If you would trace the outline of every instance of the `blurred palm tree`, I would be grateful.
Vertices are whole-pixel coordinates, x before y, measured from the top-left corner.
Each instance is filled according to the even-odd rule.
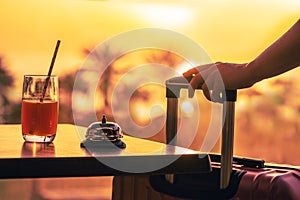
[[[186,62],[184,59],[173,53],[169,51],[154,49],[147,49],[149,50],[144,50],[145,52],[144,59],[146,63],[150,63],[162,65],[170,68],[175,69],[179,66]],[[166,96],[153,95],[154,94],[158,94],[156,90],[163,89],[163,88],[154,87],[151,91],[148,87],[145,88],[141,87],[143,88],[138,88],[132,95],[131,100],[132,104],[143,104],[148,102],[148,106],[157,102],[163,102],[165,97]],[[165,74],[160,74],[157,76],[163,76],[160,78],[164,78]],[[151,109],[150,107],[149,110]]]
[[[127,70],[121,69],[117,69],[114,65],[113,61],[121,56],[119,52],[112,50],[110,46],[106,46],[102,49],[91,50],[89,49],[84,49],[83,53],[91,59],[94,66],[91,66],[91,70],[92,72],[95,67],[99,70],[99,69],[104,70],[101,77],[98,77],[99,79],[97,86],[97,90],[101,95],[100,94],[104,106],[99,110],[97,112],[98,119],[101,120],[103,114],[105,114],[108,118],[112,118],[110,96],[117,76],[124,73]]]
[[[59,123],[67,123],[74,124],[73,116],[72,111],[72,96],[74,81],[76,76],[77,70],[73,70],[75,71],[72,71],[59,78],[59,86],[60,92],[59,90],[60,95],[60,99],[59,100],[60,104],[59,109]]]
[[[172,68],[175,68],[182,64],[182,63],[186,61],[181,57],[175,54],[170,51],[160,50],[154,50],[147,59],[148,62],[153,63],[157,63],[165,65]]]
[[[7,69],[7,68],[4,63],[2,57],[0,57],[0,123],[19,123],[20,121],[20,113],[21,107],[20,103],[18,104],[13,104],[9,99],[9,95],[8,97],[9,90],[13,88],[14,84],[14,79],[13,77]]]
[[[125,73],[129,70],[136,66],[136,62],[132,62],[128,61],[127,62],[126,66],[121,69],[115,67],[113,61],[111,64],[112,58],[117,59],[121,58],[126,56],[126,54],[120,56],[119,52],[114,52],[108,45],[100,52],[94,52],[88,49],[84,49],[84,55],[90,55],[93,53],[91,57],[96,63],[97,67],[106,67],[106,68],[98,84],[98,89],[103,96],[104,100],[104,105],[106,109],[110,107],[110,103],[109,100],[110,96],[110,92],[114,86],[114,84],[117,78]],[[160,64],[165,65],[172,68],[175,68],[184,62],[182,58],[173,53],[169,51],[160,50],[154,49],[150,50],[148,49],[144,55],[144,61],[141,62]],[[142,92],[136,91],[134,94],[133,98],[140,98],[145,101],[149,99],[148,96],[150,95],[146,92]],[[131,52],[129,53],[135,53]]]
[[[88,57],[89,61],[87,63],[89,65],[79,71],[80,75],[75,78],[80,80],[78,86],[83,88],[76,88],[77,92],[87,96],[93,91],[89,91],[89,84],[91,87],[91,82],[97,81],[97,96],[96,104],[99,104],[96,111],[98,120],[101,120],[103,114],[107,115],[109,120],[113,120],[111,105],[111,96],[115,85],[121,76],[138,65],[148,63],[162,64],[169,67],[174,68],[181,64],[185,60],[171,52],[155,49],[139,50],[122,55],[109,46],[105,46],[104,48],[91,50],[87,48],[83,50],[84,55]],[[131,101],[136,103],[143,102],[150,102],[152,97],[152,92],[145,89],[137,89],[131,97]],[[87,116],[92,113],[85,109],[85,113],[82,114],[82,120],[88,121],[89,117]],[[99,71],[101,71],[101,77],[98,76]],[[124,116],[125,120],[128,116]],[[117,64],[118,61],[123,61]],[[92,80],[96,78],[98,80]],[[84,118],[83,115],[87,115]]]
[[[112,59],[113,58],[118,57],[118,53],[112,51],[109,46],[105,46],[105,48],[101,51],[93,51],[88,49],[84,49],[84,53],[86,56],[90,56],[93,60],[96,66],[97,67],[101,68],[105,68],[105,70],[102,75],[101,79],[99,81],[98,86],[98,90],[103,94],[104,102],[105,107],[108,107],[110,104],[108,99],[110,87],[112,84],[113,76],[114,76],[120,72],[114,68],[114,66],[110,63]]]
[[[163,103],[165,99],[165,95],[159,95],[164,93],[164,87],[155,87],[151,88],[147,87],[143,87],[139,88],[133,93],[131,97],[132,107],[134,107],[134,104],[139,105],[145,105],[148,111],[152,110],[153,105]],[[156,64],[162,65],[170,68],[175,69],[182,65],[182,64],[186,62],[184,59],[173,53],[169,51],[154,49],[146,49],[143,58],[145,62],[151,64],[151,63]],[[147,137],[147,139],[160,142],[165,142],[165,130],[163,127],[158,133],[153,132],[154,135]],[[160,122],[164,120],[165,115],[155,115],[152,119],[148,118],[148,123],[156,124],[160,124]],[[137,123],[143,126],[147,124],[142,125],[145,120],[141,118],[144,116],[139,116],[139,114],[133,114]],[[164,78],[165,74],[156,74],[162,78]],[[161,93],[157,90],[163,90],[163,92]],[[143,135],[141,132],[141,136]]]

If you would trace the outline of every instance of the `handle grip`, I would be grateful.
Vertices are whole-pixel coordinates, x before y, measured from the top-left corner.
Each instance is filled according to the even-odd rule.
[[[226,90],[222,92],[223,114],[223,118],[224,122],[222,132],[222,138],[221,161],[220,184],[220,188],[224,189],[228,186],[232,169],[233,152],[234,136],[234,120],[235,106],[235,102],[237,98],[237,90]],[[171,144],[176,145],[177,124],[178,118],[178,99],[180,96],[180,90],[184,88],[186,89],[189,88],[192,76],[188,77],[175,77],[167,80],[166,83],[167,110],[166,133],[167,144]],[[200,85],[195,89],[201,89],[201,85]]]
[[[180,96],[180,90],[189,88],[191,79],[192,79],[192,76],[185,77],[181,76],[177,76],[179,77],[174,77],[170,79],[167,80],[165,84],[166,84],[166,97],[169,98],[179,98]],[[237,98],[237,90],[225,90],[225,94],[221,96],[224,96],[224,101],[231,101],[235,102]],[[200,85],[195,89],[201,89],[202,85]]]

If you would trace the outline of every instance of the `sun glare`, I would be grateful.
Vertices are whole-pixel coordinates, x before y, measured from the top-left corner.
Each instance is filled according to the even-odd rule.
[[[186,62],[184,63],[183,64],[178,66],[176,69],[177,72],[181,75],[182,74],[193,67],[193,65],[189,63]]]
[[[139,4],[137,7],[139,14],[144,17],[151,23],[161,25],[182,25],[186,23],[190,17],[190,13],[187,8],[183,7],[176,6],[171,4],[146,3],[142,4]]]
[[[137,104],[135,104],[132,109],[132,114],[135,121],[139,124],[144,125],[149,123],[149,111],[146,105],[141,103]]]

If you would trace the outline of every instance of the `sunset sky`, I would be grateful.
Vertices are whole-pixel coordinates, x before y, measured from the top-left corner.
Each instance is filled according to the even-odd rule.
[[[150,1],[140,0],[8,0],[0,0],[0,55],[4,65],[15,78],[15,87],[11,90],[9,95],[11,100],[21,101],[23,74],[47,74],[57,39],[61,41],[53,73],[60,76],[82,67],[86,60],[85,49],[92,50],[114,36],[130,31],[143,28],[157,28],[170,30],[185,36],[195,42],[204,49],[213,62],[221,61],[230,62],[249,62],[290,28],[300,17],[300,0],[156,0]],[[235,149],[238,154],[253,157],[263,157],[268,156],[266,160],[289,163],[300,163],[300,159],[296,160],[299,150],[300,135],[299,110],[300,106],[299,99],[294,97],[300,95],[300,83],[299,79],[300,67],[282,75],[277,79],[267,80],[256,84],[248,90],[239,90],[239,95],[236,107],[236,121],[237,129]],[[143,104],[137,101],[136,106],[133,110],[137,110],[138,117],[145,117],[148,124],[149,119],[144,116],[152,103],[158,104],[165,100],[164,89],[163,92],[154,91],[150,98]],[[136,53],[119,59],[113,64],[120,66],[130,62],[132,67],[140,62],[141,58]],[[206,126],[210,119],[202,108],[200,116],[204,116],[203,126],[198,129],[200,134],[206,131]],[[89,97],[85,100],[79,96],[79,100],[82,105],[82,110],[87,111],[87,105],[94,109]],[[202,142],[201,137],[193,144],[198,148]],[[162,115],[162,111],[158,109],[157,115]],[[130,81],[136,81],[135,77],[130,77]],[[84,77],[91,82],[91,76]],[[273,146],[277,146],[275,154]],[[147,73],[149,77],[155,75]],[[124,46],[121,40],[120,46]],[[172,45],[178,45],[175,41]],[[158,39],[158,43],[163,42]]]
[[[267,0],[263,1],[257,0],[246,0],[242,1],[228,0],[214,0],[210,1],[200,0],[180,1],[176,0],[154,1],[139,1],[135,0],[127,1],[116,0],[108,1],[82,0],[28,0],[24,1],[18,0],[1,0],[0,5],[1,10],[0,15],[1,32],[0,43],[0,54],[4,59],[5,64],[18,80],[16,86],[20,88],[20,82],[25,74],[47,73],[56,42],[59,38],[62,41],[53,73],[60,75],[72,69],[79,68],[83,63],[85,58],[82,52],[84,48],[92,49],[105,40],[122,32],[140,28],[151,27],[169,29],[185,35],[196,42],[205,49],[213,61],[246,62],[253,58],[289,28],[299,18],[300,0]]]

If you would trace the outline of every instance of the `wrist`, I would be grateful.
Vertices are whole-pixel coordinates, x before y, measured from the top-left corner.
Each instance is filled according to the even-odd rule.
[[[258,71],[256,65],[255,61],[252,61],[247,64],[246,65],[244,69],[245,77],[244,75],[245,79],[246,83],[247,83],[247,87],[251,87],[252,86],[256,83],[262,80],[260,76],[259,69]]]

